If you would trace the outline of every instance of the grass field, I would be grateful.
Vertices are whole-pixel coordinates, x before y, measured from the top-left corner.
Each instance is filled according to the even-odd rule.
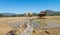
[[[23,22],[28,20],[29,19],[34,19],[34,22],[35,20],[38,24],[39,22],[42,29],[48,24],[48,22],[58,23],[56,24],[60,23],[60,16],[46,16],[45,19],[36,19],[39,17],[27,17],[29,18],[25,17],[6,17],[0,18],[0,35],[5,35],[7,32],[7,35],[8,35],[8,32],[12,30],[16,30],[15,34],[16,33],[18,35],[19,35],[24,31],[24,27],[20,28],[14,28],[9,26],[12,24],[14,24],[19,22],[23,23]],[[30,34],[35,35],[60,35],[60,29],[58,28],[59,29],[55,28],[50,28],[52,29],[44,30],[40,30],[34,29],[34,31]],[[43,18],[44,18],[44,17],[43,16]],[[26,20],[26,18],[27,18],[27,19]]]

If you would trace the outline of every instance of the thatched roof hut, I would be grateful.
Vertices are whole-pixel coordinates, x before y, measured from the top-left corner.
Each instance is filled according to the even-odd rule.
[[[47,12],[43,12],[43,11],[39,13],[39,17],[41,17],[46,16]]]
[[[30,13],[26,13],[26,16],[32,17],[33,15],[31,11]]]

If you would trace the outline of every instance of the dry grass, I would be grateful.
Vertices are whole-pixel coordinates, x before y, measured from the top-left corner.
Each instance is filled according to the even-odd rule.
[[[15,23],[19,21],[23,21],[26,20],[26,17],[2,17],[4,18],[0,18],[0,35],[4,35],[7,31],[7,33],[12,30],[14,30],[14,28],[9,27],[9,24],[8,26],[7,21],[10,21],[11,23]],[[34,29],[34,32],[33,30],[32,35],[60,35],[60,29],[54,29],[42,30],[38,30]],[[34,21],[38,21],[36,22],[41,23],[41,27],[42,29],[45,25],[46,27],[46,25],[48,22],[49,21],[55,22],[56,23],[60,23],[60,16],[46,16],[45,18],[47,19],[37,19]],[[18,28],[16,32],[16,34],[20,35],[22,32],[23,30],[24,32],[24,28]],[[29,19],[34,19],[39,17],[29,17]],[[51,34],[49,34],[45,31],[47,31]]]
[[[35,21],[39,23],[40,23],[41,28],[44,29],[44,27],[49,23],[47,22],[59,23],[60,23],[60,16],[47,16],[42,18],[46,18],[44,19],[36,19]],[[37,34],[35,33],[36,34],[32,33],[35,35],[60,35],[60,29],[58,28],[50,28],[52,29],[44,30],[36,30],[34,31],[38,33]]]

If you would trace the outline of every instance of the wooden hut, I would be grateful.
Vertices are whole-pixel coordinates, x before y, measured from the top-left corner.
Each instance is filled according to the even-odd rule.
[[[26,13],[25,15],[27,18],[28,14],[28,13]]]
[[[31,17],[33,16],[32,12],[24,14],[28,17],[28,16]]]
[[[43,17],[46,16],[47,12],[43,12],[43,11],[39,13],[39,17]]]
[[[30,17],[34,16],[33,15],[31,11],[30,13]]]

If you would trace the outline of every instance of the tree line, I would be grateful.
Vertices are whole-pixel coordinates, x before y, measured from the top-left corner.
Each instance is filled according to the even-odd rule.
[[[46,11],[42,11],[39,13],[32,13],[33,16],[40,16],[38,15],[42,12],[47,12],[46,16],[60,16],[60,11],[56,11],[48,10],[44,10]],[[5,13],[8,15],[5,15],[0,13],[0,17],[25,17],[26,15],[26,13],[22,14],[9,14]],[[29,16],[31,16],[29,12],[28,15]]]
[[[6,15],[0,14],[0,17],[25,17],[26,16],[25,12],[24,14],[16,14],[10,15],[12,14],[8,15],[9,14]],[[38,16],[38,14],[36,13],[31,14],[34,16]],[[29,12],[28,15],[29,16],[31,16]]]

